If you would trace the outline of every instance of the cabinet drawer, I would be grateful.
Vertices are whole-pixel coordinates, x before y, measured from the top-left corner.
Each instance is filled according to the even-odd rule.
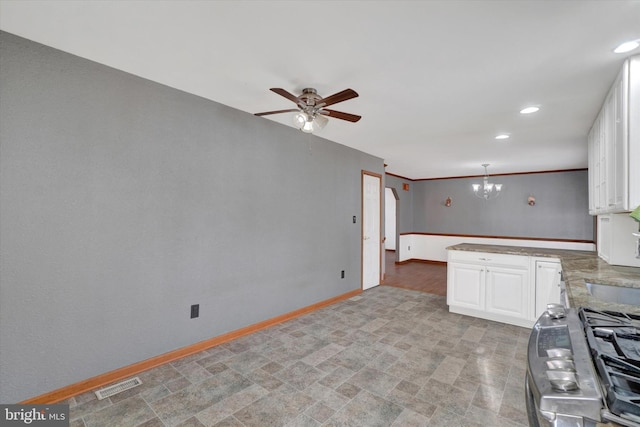
[[[450,250],[448,253],[448,262],[459,262],[476,263],[492,265],[499,265],[511,267],[517,267],[527,269],[529,268],[529,256],[479,252]]]

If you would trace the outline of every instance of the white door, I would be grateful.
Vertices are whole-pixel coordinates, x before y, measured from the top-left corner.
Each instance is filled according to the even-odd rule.
[[[381,268],[381,176],[363,171],[362,176],[362,289],[365,290],[380,284]]]

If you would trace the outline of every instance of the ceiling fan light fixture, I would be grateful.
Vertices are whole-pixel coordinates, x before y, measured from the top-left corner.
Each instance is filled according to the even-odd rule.
[[[301,127],[299,128],[305,133],[313,133],[315,129],[314,130],[314,125],[313,121],[308,121]]]
[[[279,110],[255,113],[256,116],[264,116],[273,114],[288,113],[292,112],[295,113],[292,117],[294,126],[306,133],[311,133],[320,131],[328,124],[328,117],[330,117],[355,123],[361,119],[361,116],[325,108],[326,107],[360,96],[352,89],[346,89],[330,96],[324,98],[318,95],[316,90],[312,88],[306,88],[302,90],[302,94],[298,96],[294,95],[282,88],[270,88],[271,91],[295,103],[298,109],[291,109]]]
[[[323,129],[327,124],[329,120],[324,116],[320,114],[317,114],[314,119],[315,124],[317,125],[318,129],[319,130]]]
[[[293,121],[295,126],[302,131],[306,133],[312,133],[317,132],[321,130],[326,126],[328,122],[327,118],[319,114],[311,114],[301,111],[293,115]]]
[[[300,112],[295,113],[293,117],[293,122],[296,127],[300,129],[302,129],[308,121],[309,117],[308,116],[305,112],[300,111]]]
[[[640,41],[638,40],[631,40],[633,41],[628,41],[623,43],[616,47],[613,51],[615,53],[624,53],[629,52],[639,47],[640,45]]]

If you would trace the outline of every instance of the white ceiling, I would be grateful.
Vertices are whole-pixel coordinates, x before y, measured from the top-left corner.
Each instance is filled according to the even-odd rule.
[[[0,29],[251,113],[296,107],[293,103],[267,89],[278,86],[298,95],[303,87],[314,87],[324,97],[349,87],[361,96],[330,108],[364,116],[358,124],[332,119],[319,136],[384,158],[388,172],[414,179],[483,174],[481,163],[490,163],[490,174],[582,168],[587,166],[586,135],[625,56],[640,54],[638,50],[625,55],[614,54],[611,50],[623,41],[640,38],[640,1],[614,0],[588,1],[485,1],[478,0],[416,1],[192,1],[0,1]],[[518,110],[531,104],[542,106],[538,114],[522,116]],[[291,126],[290,113],[263,117]],[[506,142],[493,139],[501,131],[512,135]]]

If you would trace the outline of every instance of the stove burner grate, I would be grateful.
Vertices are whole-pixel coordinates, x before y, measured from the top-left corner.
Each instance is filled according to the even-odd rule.
[[[634,418],[640,417],[640,316],[608,311],[600,311],[583,308],[580,313],[588,345],[605,394],[608,408],[613,414]]]

